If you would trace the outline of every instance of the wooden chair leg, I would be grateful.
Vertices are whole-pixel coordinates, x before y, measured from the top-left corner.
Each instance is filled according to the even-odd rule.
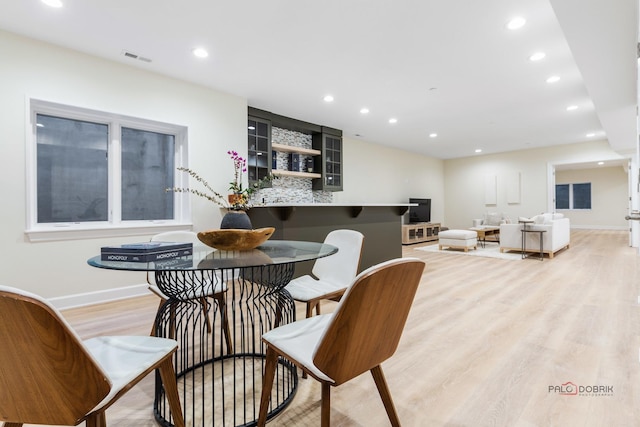
[[[99,412],[91,414],[86,420],[86,427],[107,427],[106,420],[106,415],[104,410]]]
[[[278,353],[269,346],[267,347],[264,372],[260,404],[259,415],[257,423],[257,427],[263,427],[265,426],[274,379],[277,366]]]
[[[207,301],[207,297],[204,296],[200,298],[200,303],[202,307],[202,312],[205,317],[207,332],[210,333],[212,332],[211,319],[210,321],[209,310],[209,302]]]
[[[169,309],[170,310],[169,319],[169,327],[168,338],[175,339],[175,321],[176,313],[175,306],[172,304]],[[151,332],[151,336],[156,336],[156,331],[159,313],[160,313],[163,306],[167,301],[167,300],[161,298],[158,308],[156,316],[153,323]]]
[[[326,382],[322,382],[321,385],[322,386],[321,391],[321,427],[330,427],[330,384]]]
[[[279,327],[282,321],[282,314],[284,307],[281,300],[279,299],[276,306],[276,310],[274,320],[273,328]]]
[[[152,325],[150,336],[156,336],[156,332],[158,313],[160,313],[160,311],[162,307],[166,300],[165,300],[161,298],[159,304],[156,314],[156,316]]]
[[[394,405],[382,370],[380,365],[379,365],[371,369],[371,372],[390,421],[393,427],[400,427],[400,423],[398,415]]]
[[[158,367],[169,406],[174,423],[174,426],[179,427],[184,427],[185,425],[183,413],[181,407],[176,380],[176,375],[172,360],[172,357],[167,357]]]
[[[311,302],[307,302],[306,307],[306,318],[308,318],[312,317],[313,313],[313,309],[314,307],[312,303]]]
[[[233,346],[231,338],[231,332],[228,313],[224,294],[215,294],[214,297],[219,307],[221,313],[221,317],[223,324],[223,332],[225,336],[225,340],[227,349],[227,354],[233,354]]]
[[[174,304],[170,304],[170,310],[169,327],[168,338],[173,339],[175,339],[176,331],[176,309]]]

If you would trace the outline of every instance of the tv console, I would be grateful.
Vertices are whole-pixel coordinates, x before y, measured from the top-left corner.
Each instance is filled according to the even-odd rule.
[[[402,225],[402,244],[404,245],[438,240],[438,234],[441,227],[441,223],[414,223],[412,224],[406,224]]]

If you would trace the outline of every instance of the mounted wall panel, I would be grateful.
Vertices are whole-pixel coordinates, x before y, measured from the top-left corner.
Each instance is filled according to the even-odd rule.
[[[485,205],[497,205],[497,179],[496,175],[485,175]]]
[[[507,204],[519,204],[520,202],[521,176],[519,172],[514,172],[507,174],[506,182],[507,194]]]

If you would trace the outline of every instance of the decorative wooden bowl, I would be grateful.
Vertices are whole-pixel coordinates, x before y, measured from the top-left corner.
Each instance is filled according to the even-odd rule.
[[[216,249],[228,251],[250,250],[256,248],[270,238],[275,230],[274,226],[252,230],[238,229],[219,229],[204,231],[197,234],[198,239],[206,245]]]

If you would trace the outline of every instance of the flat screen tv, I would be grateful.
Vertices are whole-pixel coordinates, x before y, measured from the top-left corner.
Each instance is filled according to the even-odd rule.
[[[410,204],[417,204],[417,206],[409,206],[409,223],[413,223],[430,222],[431,218],[431,199],[419,198],[410,198],[409,201]]]

